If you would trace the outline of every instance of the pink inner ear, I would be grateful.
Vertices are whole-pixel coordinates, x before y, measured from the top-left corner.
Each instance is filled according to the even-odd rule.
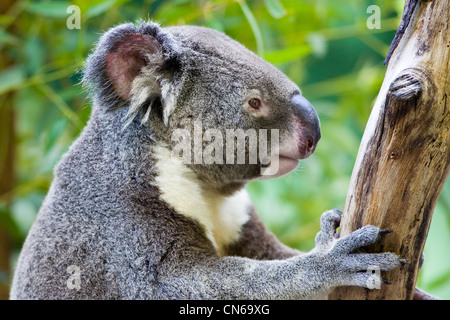
[[[145,66],[148,62],[147,55],[155,53],[161,50],[160,44],[158,42],[155,38],[149,35],[135,34],[130,34],[116,46],[114,50],[106,55],[106,74],[113,86],[118,96],[124,99],[128,99],[131,89],[131,85],[134,79],[140,72],[143,66]]]

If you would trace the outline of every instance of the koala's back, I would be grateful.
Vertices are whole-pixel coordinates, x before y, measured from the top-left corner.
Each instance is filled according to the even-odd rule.
[[[11,292],[11,299],[152,299],[169,298],[160,287],[159,277],[163,276],[163,266],[171,248],[186,241],[194,246],[204,246],[208,241],[199,238],[199,226],[176,213],[159,200],[157,190],[148,179],[148,172],[139,172],[140,165],[120,166],[119,156],[134,156],[116,149],[108,140],[117,138],[103,135],[95,129],[95,124],[90,123],[58,165],[53,183],[34,224],[24,244],[16,269]],[[139,134],[129,140],[137,144],[130,149],[139,150]],[[145,190],[146,197],[136,197],[134,192],[141,194]]]

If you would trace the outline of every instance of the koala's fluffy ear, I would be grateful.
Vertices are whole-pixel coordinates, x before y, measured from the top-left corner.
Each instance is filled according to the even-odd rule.
[[[168,34],[162,31],[158,24],[151,22],[142,22],[136,26],[130,23],[121,25],[110,30],[102,36],[93,52],[88,58],[84,68],[83,82],[91,91],[94,96],[95,104],[110,110],[128,106],[130,121],[140,113],[142,123],[148,120],[152,104],[161,103],[163,110],[164,121],[167,125],[168,118],[174,107],[173,102],[179,83],[175,84],[180,65],[180,61],[183,51],[181,46]]]

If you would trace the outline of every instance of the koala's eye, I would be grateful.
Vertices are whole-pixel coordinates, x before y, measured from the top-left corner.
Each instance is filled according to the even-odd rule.
[[[261,101],[257,98],[253,98],[249,100],[248,103],[251,107],[255,109],[259,109],[261,106]]]

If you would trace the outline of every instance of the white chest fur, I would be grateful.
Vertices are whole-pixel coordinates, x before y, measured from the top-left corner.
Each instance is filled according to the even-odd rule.
[[[202,187],[201,183],[192,171],[178,160],[171,157],[170,151],[166,148],[161,146],[154,147],[154,153],[156,161],[155,167],[158,173],[156,179],[156,183],[161,192],[162,199],[169,204],[179,213],[196,220],[205,228],[206,234],[215,247],[219,255],[223,255],[223,247],[238,239],[241,228],[249,220],[249,211],[251,202],[246,190],[242,189],[231,196],[224,196],[212,190],[208,190]]]

